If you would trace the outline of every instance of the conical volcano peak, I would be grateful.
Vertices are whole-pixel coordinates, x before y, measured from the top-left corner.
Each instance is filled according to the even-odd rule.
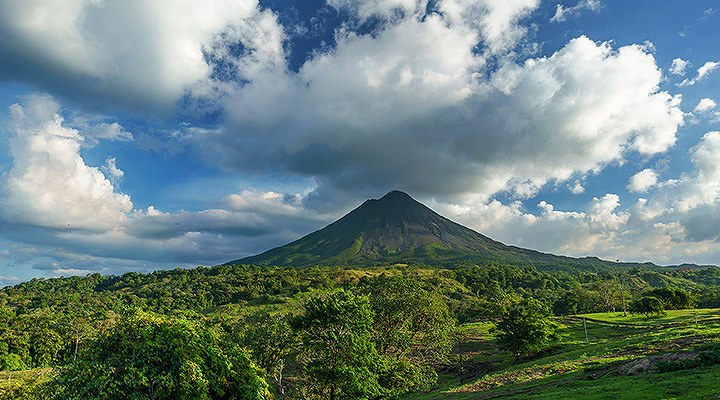
[[[405,192],[395,190],[388,193],[379,199],[372,199],[367,201],[340,220],[356,226],[361,226],[365,229],[381,228],[385,223],[398,223],[418,225],[427,224],[428,220],[435,219],[444,219],[421,203],[417,201]]]
[[[404,192],[396,190],[393,190],[378,199],[371,199],[367,202],[388,206],[399,206],[397,207],[412,205],[422,205],[408,194]]]
[[[416,200],[412,198],[409,194],[406,193],[398,190],[392,190],[385,195],[381,198],[378,200],[383,201],[409,201],[416,202]]]
[[[365,266],[394,264],[398,263],[447,267],[494,263],[556,267],[570,265],[595,267],[606,262],[594,259],[578,259],[552,255],[500,243],[440,215],[402,191],[393,190],[379,199],[369,199],[343,217],[327,226],[286,245],[269,250],[261,254],[233,261],[227,264],[249,264],[271,266]]]
[[[324,228],[287,245],[236,262],[265,265],[292,265],[296,266],[319,265],[361,265],[391,263],[416,263],[446,265],[478,258],[498,258],[497,253],[505,251],[507,247],[463,226],[443,217],[402,191],[393,190],[379,199],[370,199],[338,220]]]

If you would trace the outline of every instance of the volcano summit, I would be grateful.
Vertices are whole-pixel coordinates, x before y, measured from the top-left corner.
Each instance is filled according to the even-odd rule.
[[[602,265],[616,264],[593,258],[575,258],[553,255],[507,245],[491,239],[471,229],[454,222],[440,215],[402,191],[392,191],[379,199],[370,199],[335,222],[323,228],[286,245],[278,247],[257,255],[233,261],[227,264],[243,264],[287,266],[364,266],[394,264],[398,263],[449,267],[473,264],[497,263],[519,265],[531,265],[551,267],[596,267]]]

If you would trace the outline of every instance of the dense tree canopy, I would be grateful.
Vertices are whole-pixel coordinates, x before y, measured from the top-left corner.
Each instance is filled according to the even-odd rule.
[[[297,333],[293,331],[287,318],[281,315],[272,315],[266,312],[260,312],[253,315],[246,321],[248,326],[244,336],[244,342],[251,351],[254,359],[260,367],[264,369],[274,380],[280,394],[284,394],[283,377],[286,362],[297,350],[299,339]]]
[[[643,293],[643,296],[648,297],[654,297],[660,300],[663,304],[664,309],[672,310],[692,308],[694,305],[695,301],[692,295],[688,292],[681,289],[669,287],[663,287],[650,290]]]
[[[217,332],[183,318],[171,318],[136,312],[122,318],[108,333],[91,341],[77,360],[61,370],[55,382],[56,399],[194,399],[263,400],[271,397],[262,374],[252,361],[248,353],[241,349],[224,347]]]
[[[665,305],[663,301],[653,296],[644,296],[631,303],[630,307],[630,311],[633,313],[643,314],[647,317],[661,315],[665,312]]]

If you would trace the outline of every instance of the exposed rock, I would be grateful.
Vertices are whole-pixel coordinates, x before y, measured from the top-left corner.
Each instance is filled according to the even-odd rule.
[[[616,372],[621,375],[635,375],[654,370],[658,362],[678,362],[694,360],[697,354],[698,353],[667,353],[661,355],[644,357],[638,358],[626,363],[617,369]]]

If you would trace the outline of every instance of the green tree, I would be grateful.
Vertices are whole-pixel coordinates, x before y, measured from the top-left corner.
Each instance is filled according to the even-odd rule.
[[[417,360],[442,360],[453,346],[452,335],[455,325],[455,321],[445,303],[437,293],[428,292],[417,282],[400,276],[392,277],[381,276],[373,281],[367,290],[375,316],[374,321],[374,340],[380,354],[389,355]]]
[[[502,347],[513,354],[517,360],[531,353],[544,349],[554,336],[555,326],[549,319],[549,309],[541,302],[532,298],[527,298],[510,306],[495,326],[498,333],[498,339]]]
[[[260,400],[270,398],[267,385],[260,370],[255,366],[246,352],[238,348],[223,348],[218,336],[215,331],[197,322],[191,322],[184,319],[173,319],[140,312],[136,312],[125,317],[106,335],[89,342],[81,351],[76,361],[60,371],[54,383],[57,392],[56,399],[244,399]]]
[[[622,291],[617,279],[613,276],[609,275],[608,279],[596,282],[594,289],[595,295],[599,298],[602,309],[607,312],[615,312],[617,308],[621,308],[623,305],[623,298],[624,292]]]
[[[388,367],[380,379],[384,387],[397,394],[413,390],[425,389],[437,380],[437,374],[431,365],[445,360],[451,349],[454,342],[455,321],[448,307],[439,294],[425,290],[418,281],[399,276],[381,276],[364,283],[375,315],[373,327],[373,340],[379,352],[385,359]]]
[[[559,315],[570,315],[578,313],[578,307],[580,303],[579,296],[577,290],[570,290],[565,292],[562,296],[560,296],[553,306],[553,310],[554,314]]]
[[[657,316],[661,315],[665,313],[665,309],[664,304],[661,300],[656,297],[652,296],[644,296],[639,299],[632,302],[630,306],[630,311],[633,313],[643,314],[647,317],[653,316],[653,315]]]
[[[668,309],[672,310],[693,308],[695,301],[693,295],[684,290],[668,287],[664,288],[658,288],[643,293],[643,296],[647,296],[654,297],[662,301],[664,305],[664,309]]]
[[[294,326],[300,331],[303,345],[300,360],[304,365],[307,376],[307,391],[305,398],[323,398],[331,400],[348,399],[365,399],[378,397],[383,392],[378,380],[378,372],[382,365],[380,357],[371,339],[373,320],[373,313],[366,296],[357,296],[342,289],[333,292],[317,295],[306,302],[302,314],[294,319]]]
[[[283,372],[286,361],[293,352],[297,351],[299,340],[286,318],[276,315],[271,315],[266,312],[261,312],[251,316],[249,320],[249,327],[245,334],[245,342],[252,353],[253,358],[259,366],[265,370],[267,374],[273,377],[280,393],[284,395],[283,378]]]
[[[16,354],[12,353],[7,353],[7,344],[0,342],[0,370],[5,371],[18,371],[26,369],[27,367],[20,356]],[[4,346],[4,352],[1,350]]]

